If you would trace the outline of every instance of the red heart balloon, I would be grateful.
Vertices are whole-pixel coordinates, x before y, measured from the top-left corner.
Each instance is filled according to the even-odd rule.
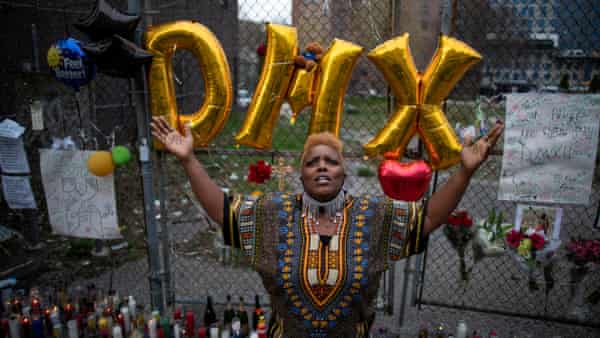
[[[386,159],[380,164],[378,172],[380,183],[385,194],[389,197],[396,200],[411,201],[415,201],[421,198],[428,189],[432,174],[432,169],[425,161],[419,160],[407,163],[403,163],[395,160]]]

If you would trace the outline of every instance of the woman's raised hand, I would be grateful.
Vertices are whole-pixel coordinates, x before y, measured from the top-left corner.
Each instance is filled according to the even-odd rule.
[[[162,142],[167,150],[174,155],[180,160],[189,160],[193,155],[193,138],[189,124],[184,127],[184,135],[182,135],[174,128],[168,124],[166,120],[162,116],[158,117],[154,116],[152,119],[151,125],[152,135]]]

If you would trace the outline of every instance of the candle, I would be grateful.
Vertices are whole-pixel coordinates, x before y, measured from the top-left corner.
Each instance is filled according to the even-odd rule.
[[[54,306],[54,307],[51,313],[50,314],[50,318],[52,325],[54,325],[61,322],[60,321],[59,310],[57,306]]]
[[[219,338],[218,333],[218,327],[211,326],[209,329],[209,337],[212,338]]]
[[[67,321],[67,322],[71,320],[73,315],[73,308],[72,304],[69,303],[65,305],[64,313],[65,315],[65,321]]]
[[[106,317],[101,317],[98,321],[98,328],[102,337],[108,337],[108,321]]]
[[[52,334],[53,338],[62,338],[62,326],[60,323],[60,322],[53,325],[53,329]]]
[[[49,310],[48,308],[44,310],[44,320],[47,334],[50,335],[52,334],[52,323],[50,315],[51,313],[50,308]]]
[[[43,322],[41,318],[37,318],[32,320],[32,326],[33,338],[45,338],[44,331],[44,326]]]
[[[18,318],[19,317],[13,316],[9,319],[9,330],[10,338],[20,338],[20,324]]]
[[[174,338],[181,338],[181,328],[179,323],[177,322],[174,324],[173,331]]]
[[[91,313],[90,313],[87,318],[87,329],[90,331],[92,331],[96,329],[96,319],[95,314]]]
[[[30,334],[31,324],[29,317],[25,316],[21,318],[21,329],[22,337],[25,338],[29,338]]]
[[[173,316],[175,321],[183,319],[182,318],[181,310],[182,309],[179,308],[175,309]]]
[[[4,338],[8,337],[9,333],[9,321],[6,319],[1,319],[0,322],[0,338]]]
[[[186,321],[185,326],[186,330],[190,337],[193,336],[194,328],[195,325],[194,314],[192,311],[188,311],[186,314]]]
[[[131,331],[131,321],[130,312],[128,307],[121,307],[121,309],[120,311],[124,321],[124,327],[123,329],[126,336],[127,334],[127,333]]]
[[[113,328],[113,338],[123,338],[123,335],[121,326],[117,325],[116,324]]]
[[[124,322],[124,318],[121,312],[117,316],[117,325],[121,327],[123,333],[125,324]]]
[[[32,298],[31,305],[31,309],[32,313],[39,313],[40,311],[40,301],[36,298]]]
[[[128,303],[129,312],[132,318],[135,318],[136,316],[136,302],[133,296],[129,296]]]
[[[200,327],[198,330],[197,334],[197,338],[206,338],[206,329],[204,327]]]
[[[170,323],[168,318],[167,317],[163,317],[161,320],[160,324],[160,328],[163,330],[164,336],[165,337],[169,338],[171,337],[170,328]]]
[[[156,319],[153,318],[148,321],[149,338],[157,338],[157,323]]]
[[[76,320],[75,320],[72,319],[67,321],[67,326],[68,338],[78,338],[79,336],[79,334]]]

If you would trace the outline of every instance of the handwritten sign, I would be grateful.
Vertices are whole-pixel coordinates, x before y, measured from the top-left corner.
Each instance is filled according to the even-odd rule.
[[[504,137],[504,150],[498,199],[505,200],[574,204],[588,204],[593,178],[598,141],[600,105],[600,95],[536,94],[512,94],[507,96],[506,111],[506,129]]]
[[[117,225],[116,203],[114,187],[114,177],[110,175],[105,177],[98,177],[91,174],[86,165],[88,157],[94,152],[90,151],[67,151],[47,149],[40,149],[40,165],[50,222],[54,233],[64,235],[79,237],[105,239],[113,239],[122,238]]]

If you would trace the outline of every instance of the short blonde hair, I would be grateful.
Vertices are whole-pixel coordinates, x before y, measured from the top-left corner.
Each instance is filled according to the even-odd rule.
[[[309,152],[309,150],[318,145],[325,145],[330,147],[337,152],[341,162],[343,164],[344,160],[343,155],[343,143],[333,134],[329,132],[322,132],[309,135],[304,145],[303,152],[302,152],[300,165],[303,166],[304,164],[305,155]]]

